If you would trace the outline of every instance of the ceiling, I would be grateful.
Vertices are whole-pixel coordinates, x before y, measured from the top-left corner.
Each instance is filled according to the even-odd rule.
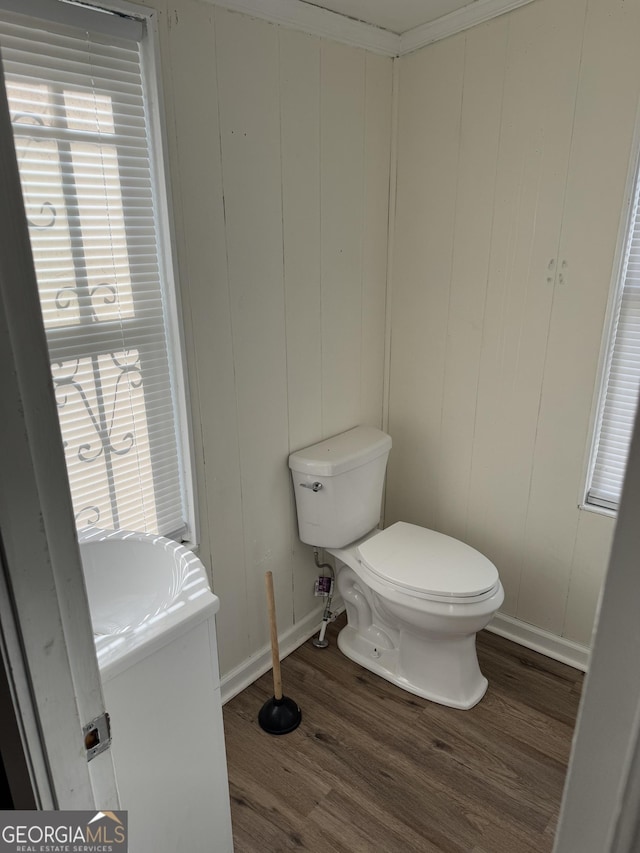
[[[356,20],[365,22],[397,34],[400,34],[426,23],[430,23],[450,13],[476,2],[478,0],[312,0],[304,0],[310,5],[318,6]]]

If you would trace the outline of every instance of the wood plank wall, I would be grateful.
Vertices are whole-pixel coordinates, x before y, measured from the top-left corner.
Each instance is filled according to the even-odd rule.
[[[214,591],[222,598],[218,624],[221,672],[225,675],[269,646],[263,572],[273,571],[280,634],[320,607],[313,595],[314,568],[311,549],[299,543],[287,459],[289,452],[360,423],[382,425],[392,60],[192,0],[145,0],[160,11],[161,51],[178,255],[194,429],[202,559],[210,567]]]
[[[613,526],[611,519],[577,510],[604,314],[631,149],[640,76],[639,0],[538,0],[534,3],[399,60],[399,122],[397,211],[390,292],[391,350],[388,425],[394,441],[387,488],[387,523],[399,518],[435,527],[469,541],[497,562],[507,591],[506,612],[562,636],[588,644]],[[249,660],[268,644],[262,573],[274,571],[281,634],[315,611],[312,584],[316,573],[308,548],[299,545],[286,459],[288,452],[357,423],[382,424],[392,60],[220,9],[203,0],[141,0],[157,9],[174,218],[193,421],[201,552],[222,602],[218,628],[223,675]]]
[[[614,520],[579,510],[601,339],[631,153],[640,84],[640,56],[634,44],[640,28],[640,4],[608,0],[541,0],[400,59],[400,81],[397,207],[392,288],[389,428],[394,440],[387,485],[386,522],[402,519],[430,526],[469,542],[496,561],[506,590],[504,612],[554,633],[588,645],[611,538]]]

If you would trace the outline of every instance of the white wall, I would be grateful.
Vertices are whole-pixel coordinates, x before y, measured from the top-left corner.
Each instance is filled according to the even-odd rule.
[[[194,426],[202,558],[211,571],[214,591],[222,598],[218,626],[221,672],[229,673],[269,646],[263,573],[274,573],[279,630],[281,635],[319,607],[312,588],[317,574],[309,547],[299,544],[287,459],[289,452],[359,423],[382,423],[387,230],[391,119],[392,60],[226,11],[196,0],[148,2],[160,10],[161,55],[168,125],[170,164]]]
[[[400,60],[400,82],[397,207],[391,301],[391,348],[389,428],[394,440],[387,487],[386,522],[401,518],[430,526],[469,542],[496,561],[506,592],[504,612],[555,634],[588,645],[614,524],[612,519],[578,510],[601,338],[628,169],[640,86],[640,3],[615,0],[539,0]]]
[[[383,424],[385,309],[391,313],[389,428],[394,440],[387,487],[386,523],[402,517],[456,535],[481,549],[497,563],[506,589],[505,612],[554,633],[588,645],[613,527],[612,519],[578,510],[599,346],[630,154],[640,78],[640,56],[633,41],[640,19],[640,0],[541,0],[400,59],[397,213],[388,309],[385,304],[392,75],[392,60],[217,8],[202,0],[142,0],[160,11],[160,38],[174,211],[194,428],[202,555],[222,604],[219,622],[221,669],[228,675],[268,647],[263,572],[273,570],[281,635],[319,610],[311,590],[316,571],[308,548],[298,543],[287,461],[288,452],[358,423]]]

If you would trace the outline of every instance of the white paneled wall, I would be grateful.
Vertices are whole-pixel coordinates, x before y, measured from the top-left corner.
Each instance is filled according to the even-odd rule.
[[[640,29],[640,4],[609,0],[541,0],[401,59],[400,75],[397,202],[392,289],[389,428],[394,440],[387,487],[386,521],[404,518],[461,538],[485,552],[498,566],[506,592],[504,612],[552,633],[588,645],[613,527],[613,519],[578,510],[601,339],[628,170],[640,85],[640,55],[633,44]]]
[[[287,459],[289,452],[359,423],[382,424],[387,236],[391,125],[392,60],[224,10],[197,0],[182,0],[163,7],[161,19],[163,73],[169,123],[169,146],[194,426],[201,530],[201,556],[211,569],[214,591],[222,598],[218,624],[222,674],[244,665],[269,646],[263,573],[274,573],[279,630],[282,635],[314,612],[319,625],[321,606],[312,593],[316,572],[310,547],[299,544]]]
[[[141,0],[157,8],[176,237],[193,417],[201,551],[222,604],[219,620],[221,668],[228,676],[262,655],[268,644],[263,572],[273,570],[281,636],[320,617],[311,550],[298,542],[287,453],[358,423],[383,424],[386,326],[390,328],[387,419],[394,443],[387,487],[386,522],[402,519],[434,527],[468,541],[497,562],[506,590],[505,612],[557,635],[588,645],[612,531],[612,519],[578,510],[602,327],[625,188],[640,82],[640,57],[634,36],[640,29],[640,0],[540,0],[398,60],[397,192],[391,281],[386,274],[392,120],[392,59],[230,12],[202,0]]]

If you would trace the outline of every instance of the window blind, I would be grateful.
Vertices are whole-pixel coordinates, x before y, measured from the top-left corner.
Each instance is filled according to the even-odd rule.
[[[77,526],[92,525],[174,535],[185,528],[185,514],[163,288],[166,272],[162,269],[140,49],[141,23],[63,3],[20,2],[20,12],[0,5],[0,41],[15,142]],[[46,19],[32,16],[44,9],[56,11]],[[81,27],[73,23],[75,11],[81,15]]]
[[[621,271],[621,287],[614,316],[614,326],[605,374],[604,390],[601,401],[593,464],[587,498],[588,503],[613,509],[617,508],[621,494],[629,447],[632,436],[640,384],[640,182],[637,182]]]

